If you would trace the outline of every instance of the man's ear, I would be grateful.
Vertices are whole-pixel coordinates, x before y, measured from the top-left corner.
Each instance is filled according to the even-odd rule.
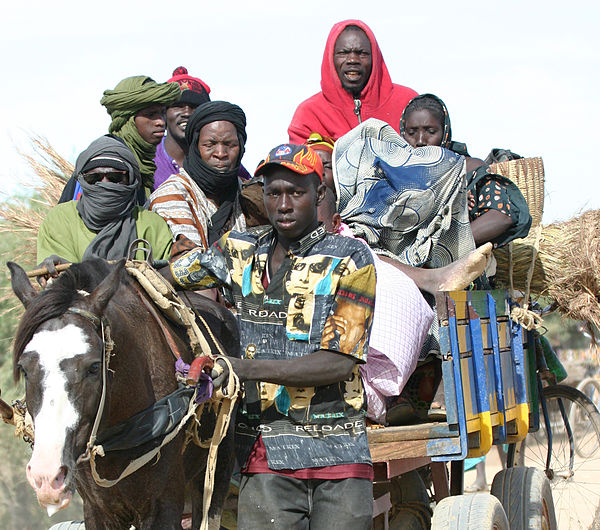
[[[334,213],[332,217],[332,221],[333,233],[337,234],[339,230],[342,223],[342,219],[340,214],[336,212],[337,213]]]
[[[325,184],[321,183],[317,188],[317,199],[316,206],[320,205],[324,198],[327,191],[327,186],[326,188]]]

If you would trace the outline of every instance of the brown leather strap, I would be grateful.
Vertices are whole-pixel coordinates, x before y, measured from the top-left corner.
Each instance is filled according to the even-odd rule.
[[[156,309],[153,303],[149,302],[146,297],[142,294],[137,285],[135,285],[135,290],[141,300],[155,320],[160,328],[170,348],[172,353],[177,360],[182,357],[174,337],[172,333],[164,323]]]

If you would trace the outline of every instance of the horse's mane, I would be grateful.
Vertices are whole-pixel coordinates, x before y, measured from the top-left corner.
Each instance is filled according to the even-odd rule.
[[[93,259],[77,264],[73,264],[68,270],[64,272],[45,290],[30,300],[16,332],[13,350],[13,375],[16,383],[19,378],[20,374],[17,364],[21,355],[40,325],[49,320],[63,315],[74,302],[84,296],[78,291],[92,292],[108,274],[112,267],[105,260]]]

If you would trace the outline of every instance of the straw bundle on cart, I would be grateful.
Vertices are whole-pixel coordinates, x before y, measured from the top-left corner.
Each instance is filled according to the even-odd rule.
[[[533,220],[530,232],[526,238],[517,240],[505,247],[493,252],[497,261],[496,281],[499,287],[512,288],[537,296],[544,295],[556,302],[558,310],[568,317],[589,322],[600,328],[600,211],[596,210],[586,212],[565,222],[541,226],[544,192],[544,173],[541,158],[514,160],[493,165],[493,171],[512,179],[520,188],[528,203]]]
[[[526,292],[528,274],[531,274],[530,291],[532,295],[544,295],[555,301],[560,311],[567,317],[590,322],[600,329],[600,210],[591,210],[565,222],[541,226],[532,230],[527,238],[514,241],[512,247],[513,287]],[[499,286],[510,288],[510,252],[507,247],[494,252],[498,264],[496,278]],[[534,266],[531,270],[531,262],[534,255]]]

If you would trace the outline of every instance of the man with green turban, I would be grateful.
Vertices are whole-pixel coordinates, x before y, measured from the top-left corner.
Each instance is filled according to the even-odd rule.
[[[142,184],[137,201],[142,206],[153,189],[156,166],[154,162],[156,147],[164,136],[166,127],[165,120],[166,107],[176,102],[181,97],[181,90],[178,83],[157,83],[149,76],[133,76],[121,80],[113,90],[105,90],[100,103],[106,108],[112,119],[109,129],[109,134],[122,140],[132,151],[140,169]],[[81,189],[74,174],[67,184],[58,203],[78,200],[81,194]]]
[[[113,90],[105,90],[100,103],[106,108],[112,119],[109,129],[109,133],[122,139],[134,153],[140,168],[143,187],[152,193],[154,173],[156,168],[154,161],[156,147],[164,137],[165,127],[165,108],[176,102],[181,97],[181,91],[178,83],[157,83],[148,76],[131,76],[120,81]]]

